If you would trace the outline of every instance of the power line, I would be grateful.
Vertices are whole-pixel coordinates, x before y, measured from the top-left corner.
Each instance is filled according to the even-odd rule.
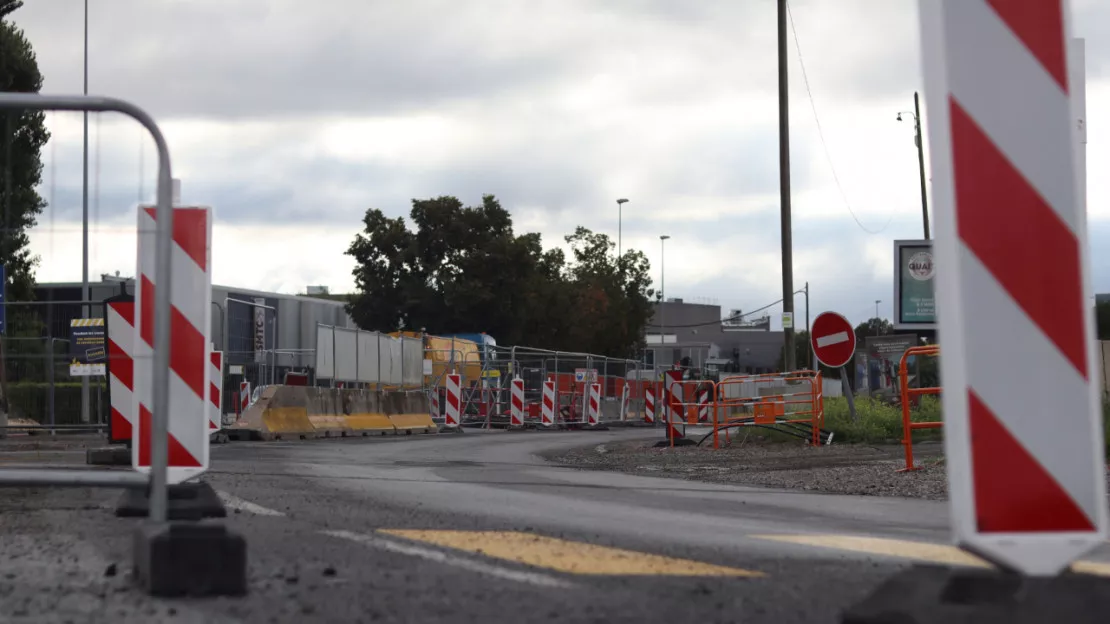
[[[849,213],[857,225],[865,232],[873,235],[878,234],[885,230],[892,221],[893,215],[889,215],[887,223],[878,230],[872,230],[863,225],[852,209],[840,181],[824,136],[806,71],[794,20],[789,2],[787,2],[787,8],[803,78],[821,143],[836,186]]]

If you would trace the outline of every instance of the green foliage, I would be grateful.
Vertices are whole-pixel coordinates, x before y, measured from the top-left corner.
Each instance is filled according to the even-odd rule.
[[[357,261],[353,272],[357,290],[346,306],[359,327],[392,331],[396,329],[442,333],[486,332],[502,343],[633,358],[642,345],[642,338],[650,313],[649,265],[644,254],[630,249],[614,260],[614,243],[605,235],[580,227],[566,239],[573,255],[569,261],[561,249],[544,249],[539,233],[515,234],[510,215],[493,195],[484,196],[481,206],[467,207],[453,196],[413,201],[410,218],[416,229],[411,231],[403,218],[389,218],[378,208],[366,211],[362,230],[346,252]]]
[[[25,418],[44,424],[49,424],[49,383],[15,383],[8,385],[8,393],[11,410],[10,416],[14,418]],[[54,394],[55,410],[55,424],[80,424],[81,402],[81,383],[68,382],[55,384]],[[92,420],[96,421],[98,412],[101,420],[106,420],[108,412],[108,396],[106,386],[94,380],[90,387],[90,411]]]
[[[861,443],[883,443],[900,442],[902,438],[902,412],[900,407],[894,406],[866,397],[857,397],[855,403],[859,420],[853,421],[845,397],[826,398],[825,411],[825,427],[834,432],[834,442]],[[918,407],[911,409],[911,422],[930,422],[942,420],[941,403],[936,396],[922,396]],[[914,433],[914,440],[938,439],[941,435],[941,429],[935,430],[919,430]]]
[[[861,349],[865,342],[866,337],[871,336],[879,336],[892,335],[894,332],[893,324],[889,320],[875,317],[856,326],[854,330],[857,340],[857,346]]]

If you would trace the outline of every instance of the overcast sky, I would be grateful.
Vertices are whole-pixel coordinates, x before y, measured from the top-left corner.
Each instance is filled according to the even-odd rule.
[[[367,207],[407,216],[411,199],[449,194],[476,205],[484,192],[496,194],[513,215],[518,232],[539,231],[550,246],[580,225],[617,236],[617,197],[630,198],[623,211],[623,246],[645,251],[659,280],[661,234],[666,234],[666,296],[710,300],[728,308],[754,309],[781,298],[775,8],[772,0],[317,0],[91,0],[89,20],[89,92],[126,98],[151,111],[167,135],[184,202],[215,208],[214,275],[216,283],[293,293],[317,283],[343,293],[353,288],[347,248]],[[896,113],[910,110],[922,82],[916,0],[794,0],[791,4],[797,36],[789,41],[795,285],[810,283],[812,311],[837,310],[855,321],[891,312],[894,241],[923,235],[912,121],[896,122]],[[130,120],[90,117],[91,272],[134,273],[135,206],[153,198],[154,149]],[[32,237],[41,281],[81,279],[81,115],[57,112],[47,119],[54,138],[44,152],[44,197],[53,202]],[[44,93],[79,93],[82,88],[82,0],[31,0],[12,16],[34,44],[45,80]],[[1075,35],[1087,40],[1089,171],[1110,168],[1110,128],[1096,112],[1110,110],[1110,2],[1075,0]],[[1095,289],[1110,292],[1110,179],[1092,174],[1088,186]],[[826,157],[802,72],[803,65],[828,150]]]

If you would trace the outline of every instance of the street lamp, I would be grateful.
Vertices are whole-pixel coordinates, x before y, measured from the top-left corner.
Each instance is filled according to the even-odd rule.
[[[622,212],[623,204],[629,201],[627,198],[621,198],[616,200],[618,205],[618,264],[620,260],[622,250],[621,241],[622,217]]]
[[[875,318],[878,319],[879,317],[879,305],[881,302],[881,300],[875,300]]]
[[[913,116],[915,127],[915,143],[918,153],[919,167],[920,189],[923,219],[924,239],[930,239],[930,233],[928,217],[927,196],[927,185],[926,181],[921,123],[919,100],[919,94],[914,92],[915,112],[905,111],[897,113],[897,121],[903,121],[902,115],[907,114]]]
[[[669,235],[660,235],[661,247],[661,259],[660,268],[661,272],[660,295],[660,336],[661,354],[662,352],[662,347],[665,343],[665,305],[666,301],[664,296],[665,278],[665,241],[671,238]]]

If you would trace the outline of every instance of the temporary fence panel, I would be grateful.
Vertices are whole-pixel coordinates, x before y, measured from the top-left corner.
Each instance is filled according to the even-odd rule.
[[[316,331],[316,375],[318,379],[334,379],[335,373],[334,332],[332,327],[328,326],[318,325]]]
[[[385,367],[385,361],[389,362],[389,370],[383,371],[382,382],[391,386],[400,386],[402,382],[402,371],[403,367],[402,352],[402,339],[386,336],[382,336],[382,344],[383,356],[389,355],[383,358],[382,366]]]
[[[365,332],[359,331],[357,335],[357,346],[358,368],[357,381],[364,383],[377,383],[380,378],[380,361],[379,348],[380,334],[376,332]]]
[[[418,338],[402,337],[401,360],[403,364],[401,383],[407,388],[418,388],[422,385],[423,375],[423,362],[424,356],[423,341]]]
[[[911,404],[914,398],[930,394],[940,394],[942,388],[936,387],[921,387],[913,388],[909,387],[908,370],[908,358],[916,356],[919,363],[922,357],[939,355],[939,347],[935,345],[924,346],[912,347],[904,352],[899,361],[900,397],[902,411],[903,441],[905,456],[905,467],[900,471],[911,471],[919,469],[914,463],[912,446],[913,442],[912,435],[914,430],[925,429],[934,429],[943,427],[943,421],[929,422],[911,422]]]
[[[349,329],[334,327],[334,349],[335,369],[333,379],[340,381],[346,381],[350,382],[357,381],[359,361],[358,360],[356,331]]]

